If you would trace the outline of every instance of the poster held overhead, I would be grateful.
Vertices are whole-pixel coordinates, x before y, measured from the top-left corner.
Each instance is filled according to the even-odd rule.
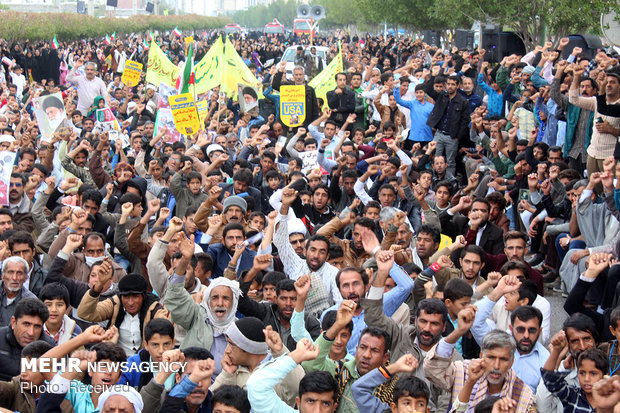
[[[67,117],[61,93],[60,92],[32,99],[35,114],[39,128],[43,137],[50,137],[62,127],[71,127],[71,124]]]
[[[305,105],[306,101],[304,85],[282,85],[280,89],[280,120],[289,127],[296,127],[302,124],[306,117],[306,109]]]
[[[200,130],[200,121],[194,100],[191,93],[186,93],[169,97],[170,108],[173,116],[176,129],[183,134],[188,135],[192,135],[196,133]]]

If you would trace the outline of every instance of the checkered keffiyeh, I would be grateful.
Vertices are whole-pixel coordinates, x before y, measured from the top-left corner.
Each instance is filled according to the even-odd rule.
[[[304,309],[307,313],[319,318],[324,310],[330,307],[330,299],[322,280],[318,274],[313,272],[310,275],[312,287],[308,294]]]
[[[517,402],[515,413],[533,413],[536,411],[534,394],[528,385],[518,378],[515,372],[511,369],[507,374],[502,388],[500,393],[500,397],[508,397]],[[469,360],[457,361],[454,364],[454,383],[452,389],[452,398],[451,402],[454,406],[467,377],[467,372]],[[483,377],[477,381],[472,390],[467,411],[467,413],[473,413],[475,406],[480,402],[488,397],[488,381]]]

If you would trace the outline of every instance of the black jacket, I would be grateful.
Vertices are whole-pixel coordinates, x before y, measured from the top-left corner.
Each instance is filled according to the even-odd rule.
[[[457,92],[455,96],[452,100],[452,112],[450,116],[450,127],[449,134],[453,139],[462,140],[467,139],[469,134],[470,112],[468,100]],[[438,129],[440,123],[447,109],[450,102],[449,95],[445,92],[436,92],[433,88],[432,81],[426,91],[428,95],[435,100],[435,105],[427,121],[427,125],[434,129]]]
[[[78,308],[83,296],[88,292],[90,288],[88,284],[84,282],[66,277],[63,274],[63,270],[68,261],[60,257],[56,256],[51,264],[45,283],[46,284],[58,282],[65,286],[69,290],[70,305],[76,309]],[[118,293],[115,286],[115,288],[102,293],[99,299],[102,301]]]
[[[17,341],[13,333],[11,326],[0,327],[0,365],[3,367],[0,371],[0,380],[5,381],[10,381],[15,376],[20,375],[21,367],[21,353],[23,348]],[[44,341],[53,346],[56,346],[56,342],[42,331],[39,340]]]
[[[605,342],[613,340],[615,338],[607,327],[611,323],[610,318],[613,307],[604,310],[603,314],[589,308],[584,305],[587,295],[593,283],[584,281],[578,278],[577,281],[566,300],[563,306],[564,310],[570,315],[572,315],[579,312],[591,318],[595,323],[601,337],[601,342]],[[620,290],[620,284],[617,285],[616,291]]]
[[[486,227],[482,233],[479,246],[488,253],[492,255],[497,255],[503,252],[504,247],[503,236],[503,231],[493,223],[487,222]],[[446,210],[439,215],[443,234],[447,235],[454,239],[456,236],[461,235],[465,236],[469,229],[469,219],[462,215],[450,215]]]
[[[177,412],[184,413],[190,411],[186,403],[186,397],[176,397],[172,396],[168,393],[165,397],[164,401],[161,406],[161,412]],[[208,391],[207,398],[201,404],[196,411],[196,413],[212,413],[212,395],[211,391]]]
[[[260,190],[252,186],[247,186],[246,192],[253,198],[255,202],[254,211],[262,211],[262,194]],[[218,185],[222,188],[222,192],[219,199],[222,203],[224,200],[224,195],[227,191],[231,195],[239,195],[234,193],[234,184],[229,184],[221,183]]]
[[[311,86],[305,85],[305,101],[306,116],[302,126],[306,127],[311,123],[320,116],[320,111],[319,109],[315,91]],[[279,91],[282,84],[293,84],[288,82],[283,82],[283,72],[278,71],[275,75],[272,82],[273,89]]]
[[[238,309],[243,315],[255,317],[262,320],[266,326],[269,325],[281,335],[280,326],[280,317],[278,311],[277,304],[269,303],[260,303],[248,297],[247,294],[251,283],[243,283],[241,286],[242,294],[239,300]],[[319,320],[314,316],[304,313],[305,329],[309,332],[314,341],[321,334],[321,328]],[[297,343],[290,334],[284,345],[290,350],[296,348]]]
[[[345,88],[342,94],[335,93],[335,89],[326,93],[326,97],[329,106],[333,111],[329,119],[335,122],[340,128],[344,123],[349,114],[354,113],[356,100],[355,92],[349,88]]]
[[[37,401],[36,413],[62,413],[61,403],[65,400],[66,393],[51,393],[45,392],[40,395],[38,402]]]
[[[469,359],[478,358],[480,355],[480,348],[469,329],[466,334],[462,338],[461,342],[462,350],[463,351],[462,355],[464,359]],[[447,320],[446,323],[446,328],[442,336],[446,337],[454,331],[454,327],[451,321]]]

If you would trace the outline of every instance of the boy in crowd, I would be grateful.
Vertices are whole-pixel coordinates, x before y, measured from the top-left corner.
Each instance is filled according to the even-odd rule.
[[[617,339],[601,344],[600,348],[605,354],[610,363],[608,372],[605,372],[606,375],[620,375],[620,350],[619,346],[620,336],[620,306],[611,311],[610,318],[610,324],[609,328],[611,332]]]
[[[38,298],[47,306],[49,313],[49,319],[44,323],[43,332],[50,337],[54,339],[57,344],[64,343],[80,334],[82,331],[75,321],[67,315],[67,310],[71,308],[69,291],[65,286],[57,282],[45,284],[41,291]]]
[[[383,402],[374,395],[375,389],[385,383],[393,376],[400,373],[411,373],[418,368],[418,361],[412,354],[405,354],[393,364],[375,369],[363,376],[354,383],[352,387],[353,396],[360,411],[375,412],[407,413],[412,411],[420,413],[430,413],[429,400],[430,392],[426,383],[417,377],[408,375],[400,377],[394,386],[392,401],[389,405]]]
[[[607,374],[609,367],[609,363],[603,351],[598,349],[588,349],[582,352],[578,357],[576,363],[578,372],[579,386],[569,385],[564,378],[567,373],[556,372],[555,367],[562,351],[568,344],[564,333],[562,330],[552,338],[550,355],[541,371],[543,381],[550,392],[554,394],[561,400],[565,413],[595,412],[595,407],[593,401],[593,386]]]
[[[0,381],[0,405],[13,411],[24,413],[34,413],[36,409],[36,400],[40,397],[39,388],[45,381],[41,373],[27,370],[21,372],[20,376],[16,376],[10,381]],[[29,362],[34,359],[38,359],[45,353],[51,349],[52,345],[46,342],[38,340],[31,343],[25,346],[21,353],[21,357],[25,359]]]
[[[457,327],[458,317],[458,312],[470,305],[473,294],[473,289],[466,281],[457,278],[449,280],[446,284],[443,291],[443,300],[447,308],[450,324],[447,324],[446,335]],[[458,340],[454,348],[466,359],[476,358],[479,354],[480,348],[473,337],[472,333],[468,331],[465,335]]]
[[[163,353],[174,348],[175,342],[175,335],[174,326],[169,320],[162,318],[150,320],[145,327],[143,348],[139,352],[128,359],[129,367],[122,374],[119,384],[128,384],[141,390],[153,377],[153,371],[142,372],[136,367],[142,363],[150,363],[153,370],[157,370],[157,364],[163,361]],[[165,384],[169,390],[174,383],[174,378]]]

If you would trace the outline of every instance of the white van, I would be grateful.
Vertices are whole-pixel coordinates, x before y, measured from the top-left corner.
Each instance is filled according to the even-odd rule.
[[[287,48],[284,53],[280,62],[285,61],[287,62],[286,67],[286,78],[291,80],[293,69],[295,66],[294,60],[297,53],[297,47],[300,45],[294,45]],[[314,46],[304,45],[304,51],[305,55],[309,55],[311,47],[315,47],[317,55],[322,61],[323,68],[327,67],[327,57],[329,50],[329,48],[325,46]]]

